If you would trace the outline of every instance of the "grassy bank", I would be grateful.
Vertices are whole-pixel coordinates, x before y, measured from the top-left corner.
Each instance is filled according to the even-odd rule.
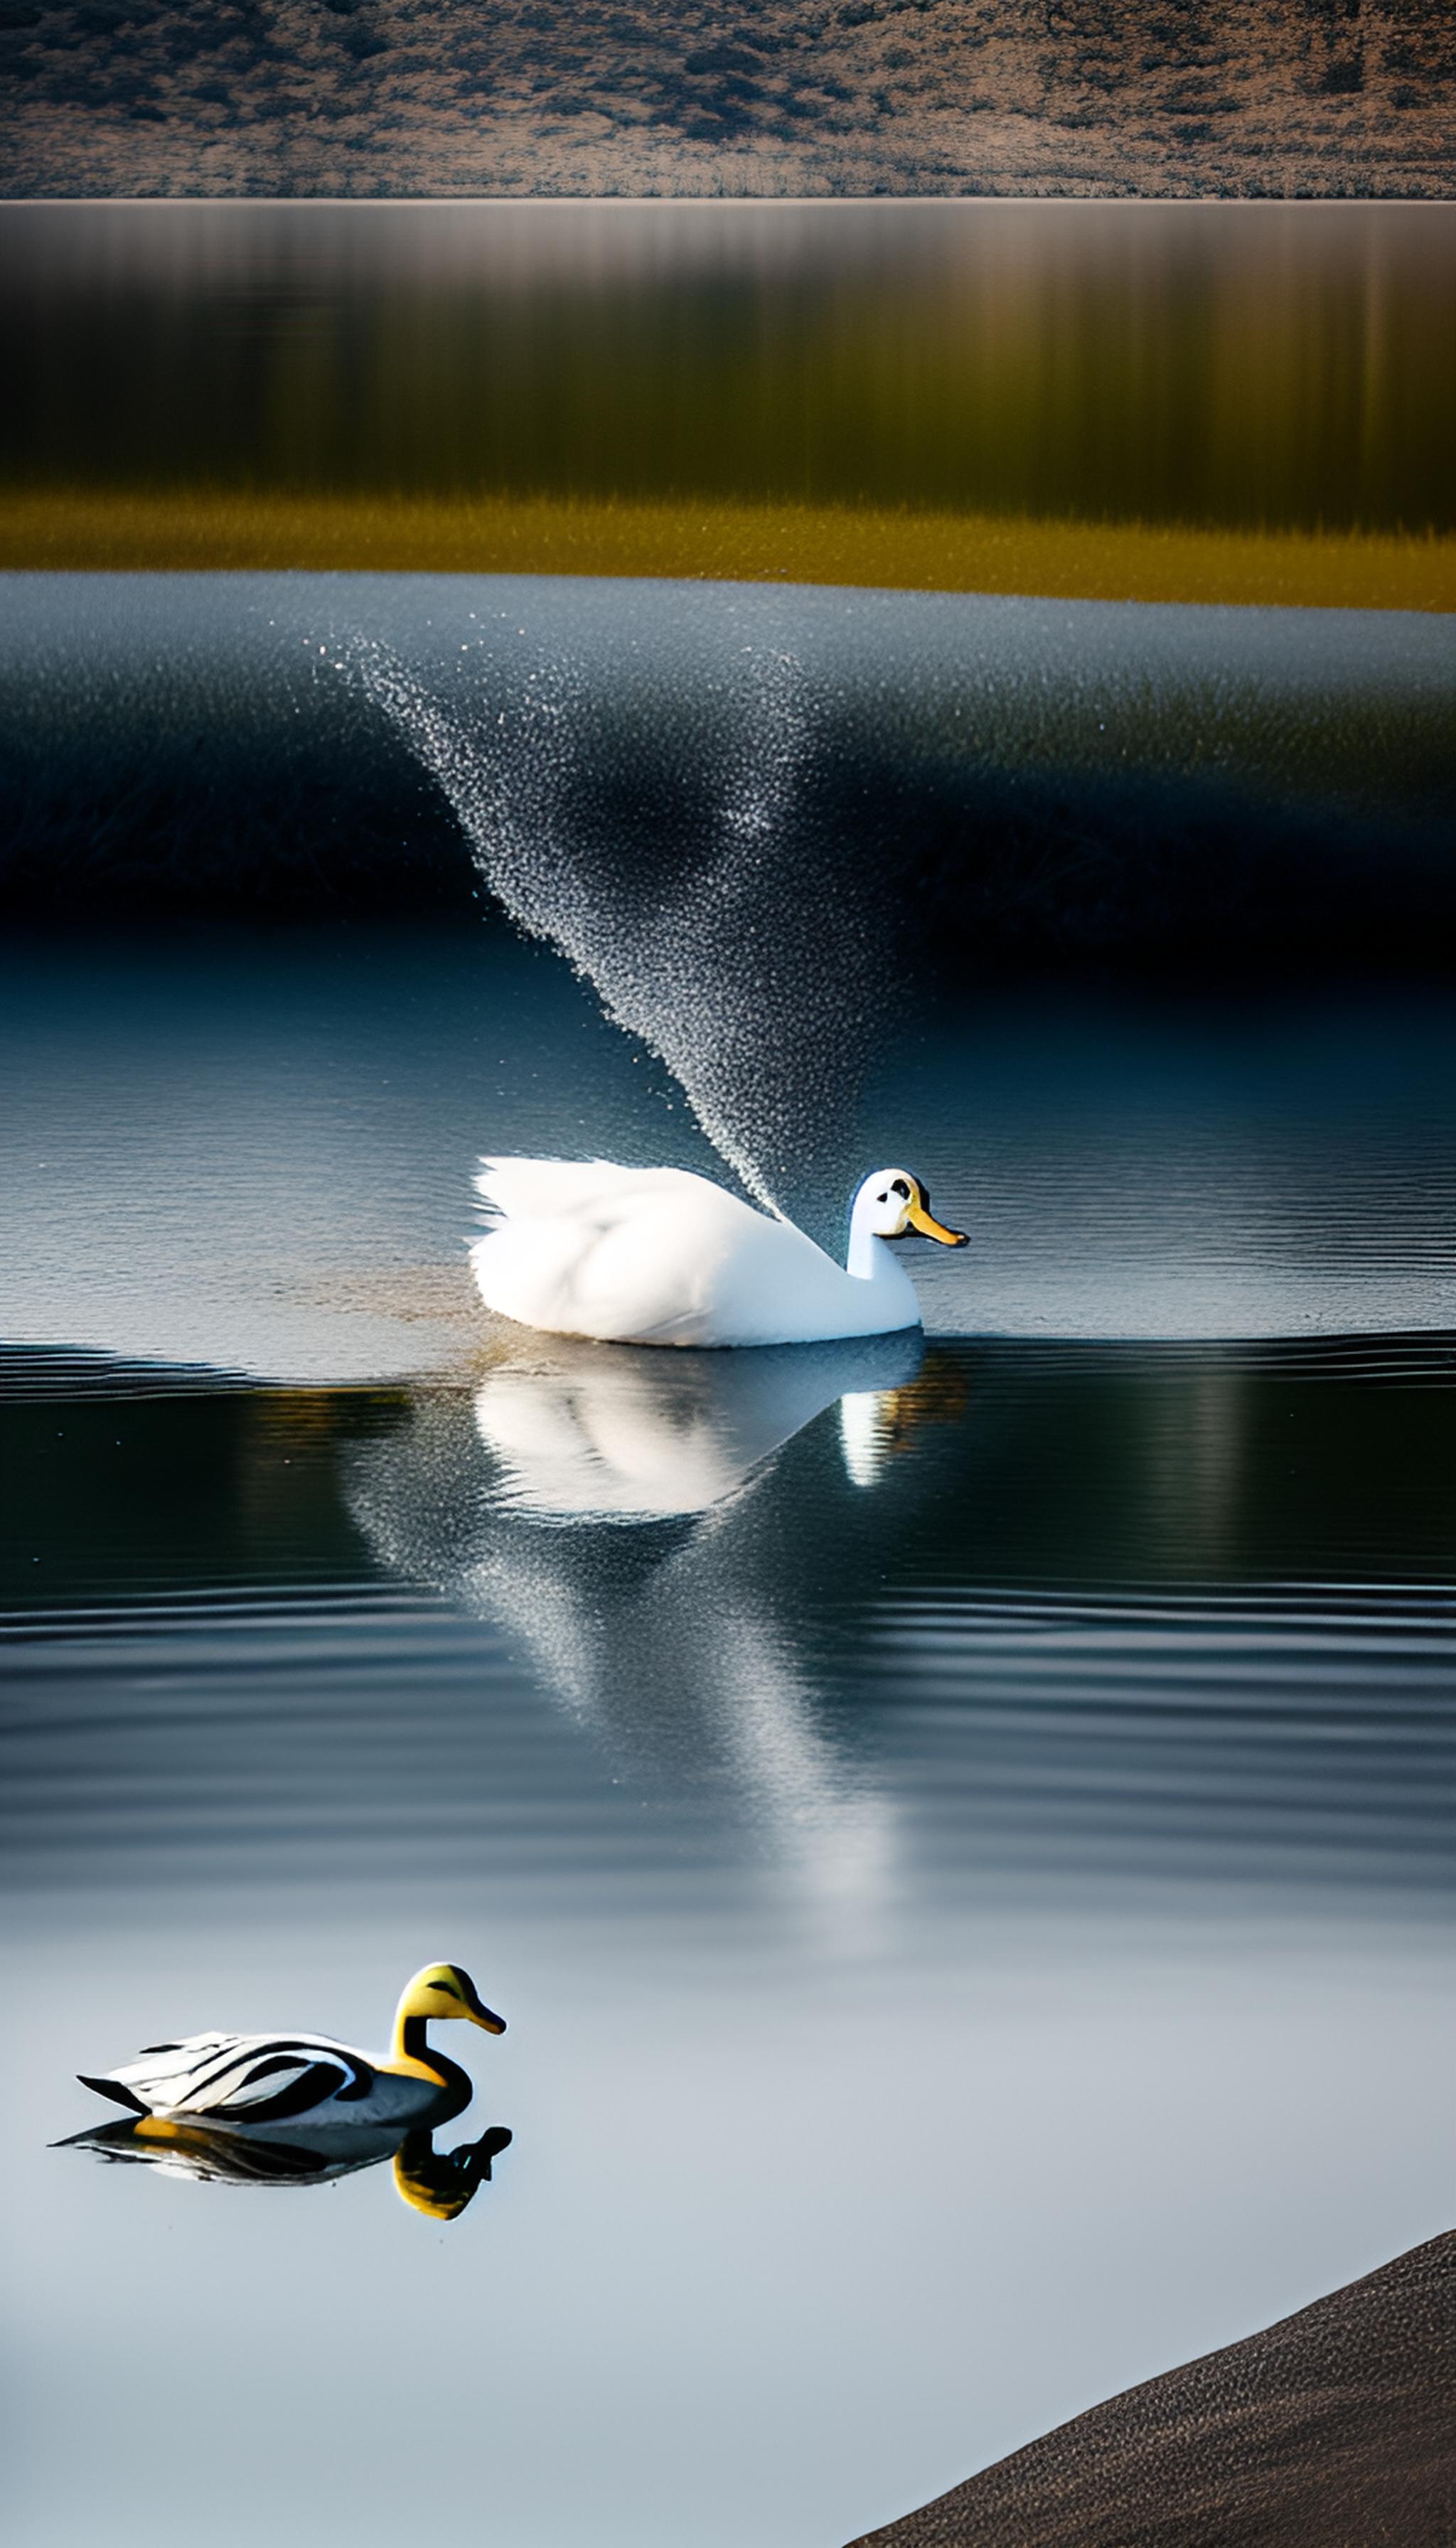
[[[1227,531],[1175,526],[766,503],[579,501],[559,499],[406,500],[209,492],[49,490],[12,495],[0,508],[0,568],[58,570],[392,570],[530,573],[795,582],[911,590],[1037,593],[1075,598],[1456,610],[1456,538]]]

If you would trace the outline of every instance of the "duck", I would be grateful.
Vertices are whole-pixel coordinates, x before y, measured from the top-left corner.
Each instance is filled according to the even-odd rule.
[[[698,1173],[675,1168],[635,1168],[607,1162],[485,1157],[474,1183],[492,1224],[469,1251],[474,1279],[486,1307],[509,1320],[538,1330],[619,1344],[722,1348],[810,1343],[896,1332],[922,1325],[914,1285],[890,1252],[894,1243],[914,1232],[953,1249],[969,1239],[934,1218],[925,1182],[904,1168],[880,1169],[863,1180],[852,1201],[847,1264],[843,1267],[787,1219],[771,1217]]]
[[[306,2124],[311,2131],[353,2136],[449,2120],[474,2095],[471,2075],[428,2043],[426,2029],[431,2022],[464,2019],[499,2037],[506,2023],[484,2004],[470,1976],[456,1963],[424,1965],[407,1984],[397,2007],[391,2053],[378,2058],[320,2036],[302,2034],[252,2035],[211,2033],[145,2047],[129,2061],[103,2075],[77,2074],[82,2084],[134,2114],[163,2123],[196,2124],[216,2133],[275,2132],[279,2123]]]

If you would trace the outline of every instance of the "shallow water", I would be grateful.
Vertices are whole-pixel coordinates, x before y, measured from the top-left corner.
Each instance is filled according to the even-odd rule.
[[[256,2536],[392,2538],[428,2486],[432,2516],[525,2548],[831,2548],[1120,2386],[1245,2331],[1447,2225],[1453,2076],[1451,1148],[1456,1024],[1439,999],[1163,1010],[1031,998],[898,1019],[835,1134],[845,1156],[911,1155],[973,1250],[916,1261],[932,1337],[729,1358],[574,1349],[488,1328],[460,1272],[479,1146],[613,1149],[713,1165],[679,1088],[547,951],[478,932],[30,945],[5,959],[6,1216],[0,1253],[4,1703],[4,1960],[18,2091],[4,2115],[10,2526],[30,2543],[191,2539],[200,2494],[221,2541]],[[238,2186],[47,2146],[105,2113],[70,2079],[175,2028],[301,2024],[375,2043],[408,1970],[456,1955],[510,2023],[470,2061],[480,2093],[440,2145],[514,2135],[455,2222],[406,2208],[383,2164],[328,2184]],[[841,1203],[810,1176],[794,1203],[829,1228]]]

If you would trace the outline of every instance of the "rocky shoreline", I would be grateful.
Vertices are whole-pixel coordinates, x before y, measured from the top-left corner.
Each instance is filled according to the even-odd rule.
[[[1450,2412],[1456,2368],[1456,2232],[1447,2232],[1264,2331],[1134,2389],[1073,2420],[910,2515],[863,2537],[853,2548],[1350,2548],[1357,2542],[1401,2542],[1401,2548],[1444,2548],[1456,2532],[1456,2459]]]

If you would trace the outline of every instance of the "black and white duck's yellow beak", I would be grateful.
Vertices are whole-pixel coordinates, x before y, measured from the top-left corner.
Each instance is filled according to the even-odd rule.
[[[956,1231],[940,1222],[929,1211],[929,1196],[922,1187],[906,1208],[905,1218],[908,1225],[921,1234],[942,1244],[955,1248],[961,1247],[969,1243],[968,1234]]]
[[[407,1986],[397,2014],[401,2022],[415,2016],[427,2020],[466,2019],[497,2035],[505,2033],[505,2022],[483,2003],[469,1974],[459,1964],[441,1963],[422,1968]]]
[[[503,2035],[506,2029],[504,2020],[486,2006],[472,1987],[464,2000],[461,2013],[485,2030],[497,2036]]]

